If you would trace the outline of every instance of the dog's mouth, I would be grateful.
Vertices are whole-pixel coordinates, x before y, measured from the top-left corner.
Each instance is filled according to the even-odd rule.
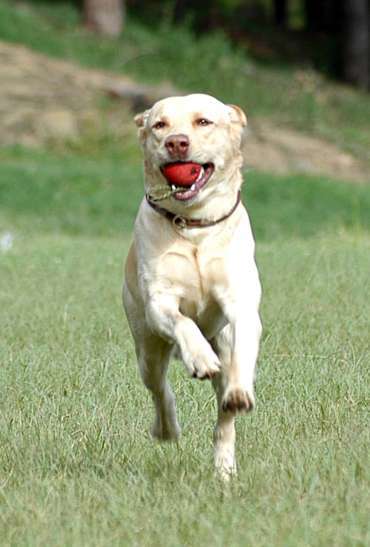
[[[215,169],[214,164],[209,162],[203,164],[191,162],[174,162],[165,164],[161,167],[161,171],[172,191],[172,195],[176,200],[185,201],[189,200],[195,197],[206,184],[212,175]]]

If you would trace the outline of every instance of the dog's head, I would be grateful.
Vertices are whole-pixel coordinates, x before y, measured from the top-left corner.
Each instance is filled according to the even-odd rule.
[[[239,107],[225,104],[211,96],[203,94],[194,94],[181,97],[172,97],[159,101],[150,109],[134,117],[139,130],[139,137],[144,150],[146,183],[146,189],[149,193],[165,186],[173,192],[170,201],[174,200],[183,206],[206,200],[215,189],[229,191],[240,185],[241,178],[239,174],[242,165],[241,144],[242,132],[247,123],[245,114]]]

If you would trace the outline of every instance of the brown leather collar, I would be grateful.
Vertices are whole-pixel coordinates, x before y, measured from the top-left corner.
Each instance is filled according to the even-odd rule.
[[[197,228],[208,227],[213,226],[225,220],[233,214],[239,204],[241,200],[241,193],[239,189],[236,202],[230,211],[225,215],[218,219],[213,221],[205,219],[195,219],[184,217],[178,214],[173,213],[164,208],[161,207],[154,202],[146,195],[146,199],[149,205],[157,212],[166,218],[171,221],[174,226],[181,229],[188,228]]]

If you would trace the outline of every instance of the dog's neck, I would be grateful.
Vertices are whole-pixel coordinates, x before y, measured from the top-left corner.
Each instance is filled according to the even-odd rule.
[[[241,193],[238,191],[236,200],[232,208],[224,215],[213,220],[206,218],[190,218],[173,213],[161,207],[156,203],[147,195],[146,198],[148,203],[155,211],[163,216],[173,224],[175,228],[179,230],[197,228],[207,228],[221,223],[231,216],[236,210],[241,200]]]

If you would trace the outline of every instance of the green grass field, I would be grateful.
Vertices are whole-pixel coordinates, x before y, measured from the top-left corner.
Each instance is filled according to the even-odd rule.
[[[138,378],[132,344],[120,304],[122,264],[128,245],[133,218],[142,193],[140,165],[11,150],[1,155],[1,230],[14,233],[14,248],[0,255],[1,409],[0,482],[1,545],[137,545],[328,546],[366,546],[370,540],[369,518],[368,411],[370,342],[369,337],[370,206],[367,187],[314,179],[275,178],[255,173],[248,174],[243,199],[248,202],[257,236],[257,257],[264,289],[262,312],[264,327],[257,386],[257,409],[252,416],[238,418],[239,477],[226,490],[213,475],[211,441],[216,409],[210,385],[188,379],[180,363],[174,363],[170,373],[177,397],[183,435],[178,447],[153,443],[148,433],[152,416],[150,399]]]
[[[321,177],[284,176],[248,171],[242,197],[249,210],[257,243],[257,259],[263,286],[262,317],[264,328],[257,378],[257,409],[252,415],[237,418],[239,476],[226,487],[213,475],[212,434],[216,411],[211,385],[188,378],[181,363],[174,362],[170,369],[183,435],[178,445],[156,444],[148,434],[153,415],[150,398],[139,378],[131,340],[121,304],[122,269],[136,212],[144,191],[139,147],[129,139],[121,145],[108,137],[106,141],[95,139],[32,150],[17,148],[0,150],[0,540],[0,546],[38,546],[249,547],[367,547],[370,543],[369,401],[370,383],[370,194],[369,185],[339,182]],[[0,1],[0,39],[21,42],[42,52],[86,65],[126,71],[147,81],[168,78],[183,88],[210,91],[255,113],[323,135],[368,159],[370,98],[326,82],[317,90],[298,87],[292,68],[254,66],[250,87],[240,83],[240,69],[250,70],[249,57],[213,35],[199,44],[184,28],[177,33],[193,70],[178,73],[168,45],[172,38],[165,26],[149,31],[133,21],[118,43],[98,39],[77,28],[77,13],[69,5]],[[14,246],[5,253],[1,249],[4,234],[12,234]],[[218,65],[208,51],[224,52]]]

